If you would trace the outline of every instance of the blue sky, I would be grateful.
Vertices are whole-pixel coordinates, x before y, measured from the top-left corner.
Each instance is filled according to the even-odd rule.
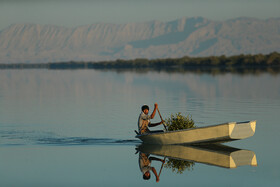
[[[154,20],[165,21],[169,21],[184,17],[202,16],[203,17],[214,20],[224,20],[239,17],[254,17],[262,19],[266,19],[272,17],[280,17],[280,0],[0,0],[0,30],[7,27],[12,24],[19,23],[26,23],[49,24],[71,27],[102,22],[109,23],[118,23],[141,22]]]

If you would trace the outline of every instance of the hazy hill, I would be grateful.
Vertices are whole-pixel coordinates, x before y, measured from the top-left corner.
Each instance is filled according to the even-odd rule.
[[[160,58],[190,56],[233,55],[244,53],[244,54],[269,53],[275,51],[280,52],[280,18],[275,18],[264,20],[249,18],[241,18],[224,21],[214,21],[199,17],[192,18],[184,18],[169,22],[162,22],[156,21],[141,23],[115,24],[106,24],[102,23],[76,27],[74,28],[68,28],[50,25],[26,24],[14,24],[0,32],[0,63],[34,63],[66,61],[93,61],[121,59],[148,58]]]

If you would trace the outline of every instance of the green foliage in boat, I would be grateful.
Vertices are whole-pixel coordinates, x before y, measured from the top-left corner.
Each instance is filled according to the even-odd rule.
[[[165,168],[169,168],[172,169],[172,172],[176,172],[177,174],[181,174],[187,169],[189,171],[193,170],[193,168],[195,164],[194,162],[190,161],[179,160],[175,159],[169,158],[167,162],[166,162],[164,166]]]
[[[194,128],[196,127],[192,118],[190,115],[184,116],[179,112],[179,113],[174,114],[176,115],[171,114],[171,117],[165,120],[168,132],[169,131],[173,131],[185,129]]]

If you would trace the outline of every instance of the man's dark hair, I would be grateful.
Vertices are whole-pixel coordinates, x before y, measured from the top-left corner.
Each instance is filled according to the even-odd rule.
[[[141,109],[142,109],[143,112],[146,108],[147,109],[149,110],[149,106],[147,105],[143,105]]]
[[[149,180],[151,176],[152,175],[146,176],[144,173],[143,175],[143,179],[145,180]]]

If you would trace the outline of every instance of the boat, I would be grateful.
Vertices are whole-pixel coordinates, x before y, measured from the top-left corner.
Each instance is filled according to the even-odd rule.
[[[157,132],[153,133],[139,134],[136,135],[136,138],[138,138],[143,142],[149,144],[159,144],[163,145],[178,144],[199,144],[220,143],[227,142],[231,141],[244,139],[253,136],[255,132],[256,126],[256,121],[247,121],[243,122],[231,122],[203,127],[200,127],[188,129],[173,131]]]
[[[193,146],[177,145],[164,145],[144,144],[140,144],[136,149],[142,153],[165,157],[169,159],[188,161],[200,163],[225,168],[234,168],[247,165],[252,166],[257,166],[257,161],[255,153],[253,151],[231,147],[220,144],[197,145]]]

